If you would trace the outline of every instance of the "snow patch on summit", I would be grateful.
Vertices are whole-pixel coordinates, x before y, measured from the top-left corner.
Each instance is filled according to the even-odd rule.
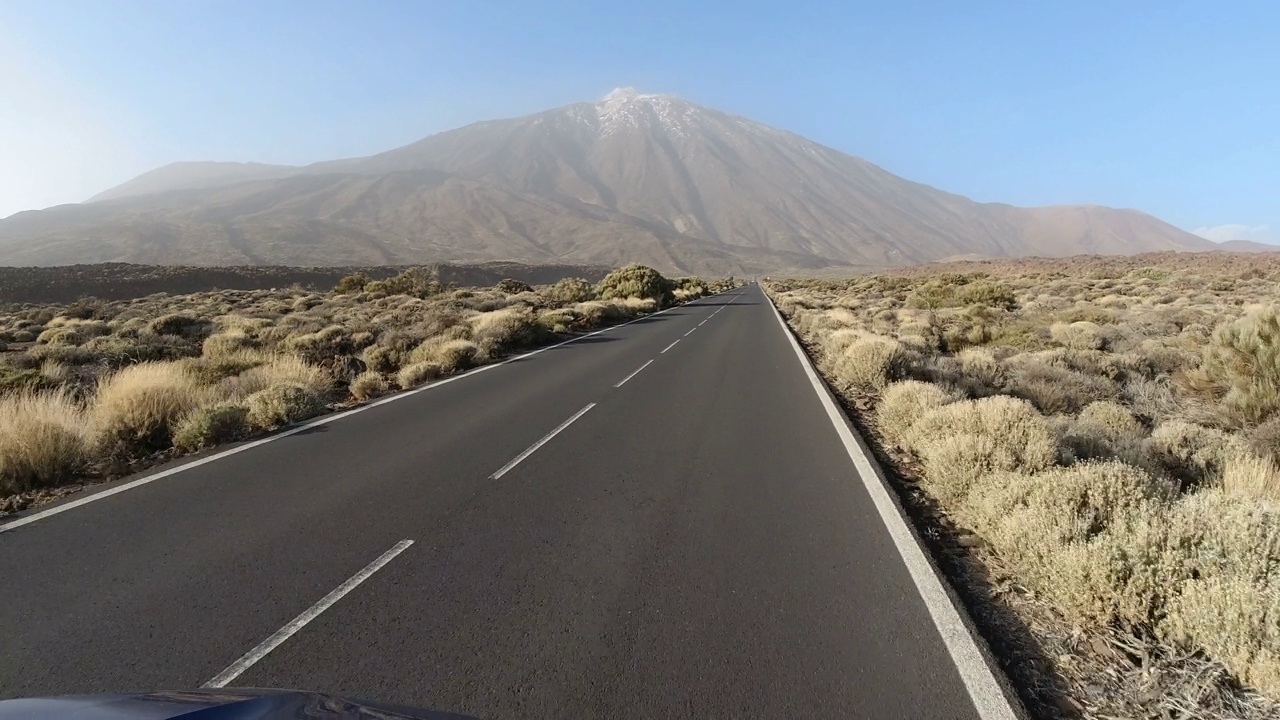
[[[630,87],[616,88],[595,105],[596,116],[599,132],[602,137],[631,128],[637,129],[656,123],[671,135],[682,138],[688,138],[701,114],[695,106],[668,95],[644,94]]]

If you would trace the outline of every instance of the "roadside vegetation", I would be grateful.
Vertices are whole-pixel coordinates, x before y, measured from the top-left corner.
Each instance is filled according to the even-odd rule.
[[[330,409],[402,390],[556,340],[728,288],[730,281],[670,280],[648,267],[630,266],[612,272],[597,284],[572,278],[537,287],[508,278],[489,288],[452,288],[430,269],[416,268],[376,281],[361,273],[340,279],[334,291],[274,290],[224,291],[110,301],[86,298],[67,305],[29,305],[0,307],[0,512],[20,510],[58,486],[131,472],[149,463],[243,439],[322,414]]]
[[[890,464],[899,489],[937,534],[951,535],[962,553],[975,559],[984,593],[1013,610],[1049,665],[1043,676],[1016,667],[1040,714],[1093,717],[1280,717],[1280,306],[1278,257],[1205,254],[968,264],[927,267],[845,280],[778,280],[766,284],[774,300]]]

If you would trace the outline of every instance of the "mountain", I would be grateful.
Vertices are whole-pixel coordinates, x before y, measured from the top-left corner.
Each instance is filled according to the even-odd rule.
[[[1266,253],[1280,252],[1280,245],[1276,245],[1246,240],[1231,240],[1217,243],[1217,249],[1226,252],[1243,252]]]
[[[1213,249],[1214,244],[1139,212],[1091,206],[1027,208],[981,203],[901,178],[867,161],[806,140],[798,135],[671,97],[619,89],[598,102],[575,104],[525,117],[476,123],[373,156],[296,167],[225,163],[184,163],[155,170],[82,204],[18,214],[0,222],[0,264],[36,265],[110,261],[195,265],[244,264],[351,265],[499,260],[605,264],[644,262],[672,272],[724,273],[893,266],[959,257],[1054,256]]]
[[[220,162],[176,162],[145,173],[121,185],[103,192],[91,198],[89,202],[166,192],[175,189],[206,189],[230,185],[251,180],[263,180],[288,176],[297,172],[297,167],[256,163]]]

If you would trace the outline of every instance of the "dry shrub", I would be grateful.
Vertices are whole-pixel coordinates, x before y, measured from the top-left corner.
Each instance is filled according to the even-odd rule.
[[[248,409],[243,405],[232,403],[219,403],[211,406],[198,408],[189,413],[179,421],[173,433],[173,446],[184,452],[191,452],[242,439],[248,436],[251,431],[248,421]]]
[[[1126,404],[1138,415],[1151,424],[1156,425],[1183,417],[1186,412],[1186,401],[1178,396],[1168,378],[1163,376],[1155,379],[1131,378],[1121,385],[1120,395]]]
[[[1246,432],[1244,438],[1247,445],[1259,456],[1270,458],[1280,463],[1280,416],[1274,416],[1266,421]]]
[[[1207,395],[1220,403],[1227,418],[1243,424],[1256,424],[1262,422],[1280,407],[1280,312],[1276,307],[1269,306],[1250,313],[1242,318],[1221,325],[1214,332],[1211,340],[1204,348],[1200,367],[1188,375],[1188,384],[1192,389]]]
[[[147,325],[148,332],[157,335],[171,335],[193,340],[203,340],[209,336],[213,328],[213,322],[205,318],[200,318],[189,315],[175,313],[158,317]]]
[[[472,327],[472,339],[479,348],[483,357],[490,358],[498,356],[505,352],[535,344],[545,337],[546,329],[538,323],[535,313],[527,308],[513,307],[478,315],[471,319]]]
[[[539,313],[537,320],[548,332],[562,334],[570,332],[579,323],[581,318],[580,314],[569,308],[550,310]]]
[[[0,493],[15,493],[59,483],[71,478],[85,466],[89,459],[93,435],[89,422],[80,406],[65,391],[23,392],[0,396]]]
[[[923,415],[948,403],[951,398],[938,386],[928,383],[912,380],[907,380],[893,383],[885,387],[876,410],[876,423],[877,427],[889,443],[902,447],[907,441],[911,428]]]
[[[981,388],[994,390],[1003,386],[1007,379],[1007,374],[1005,369],[990,350],[970,348],[959,352],[956,357],[964,377]]]
[[[1078,423],[1089,428],[1097,435],[1111,442],[1116,442],[1145,436],[1145,429],[1130,410],[1121,404],[1109,401],[1097,401],[1085,407],[1078,419]]]
[[[323,413],[325,409],[323,398],[315,392],[313,388],[298,384],[287,383],[275,385],[249,395],[244,401],[247,408],[247,421],[252,428],[270,429],[311,418]]]
[[[874,336],[868,336],[851,342],[842,352],[829,359],[832,374],[843,387],[866,392],[878,391],[890,382],[906,376],[910,356],[901,343],[889,338]]]
[[[1163,628],[1168,638],[1192,648],[1201,649],[1233,669],[1244,683],[1280,694],[1280,587],[1264,587],[1236,578],[1211,577],[1186,581],[1181,587],[1181,592],[1171,603]]]
[[[1035,357],[1017,356],[1017,363],[1009,362],[1010,376],[1005,389],[1009,394],[1029,401],[1045,414],[1076,413],[1092,402],[1115,398],[1118,394],[1118,386],[1110,380],[1076,371],[1047,364]]]
[[[1151,433],[1147,449],[1151,459],[1157,466],[1190,486],[1198,486],[1207,482],[1215,482],[1219,480],[1228,457],[1237,445],[1235,438],[1226,432],[1183,421],[1174,420],[1160,425]]]
[[[965,505],[966,516],[1031,586],[1044,593],[1075,619],[1105,624],[1117,618],[1134,623],[1146,622],[1161,605],[1160,584],[1144,571],[1159,564],[1165,543],[1163,525],[1152,527],[1148,519],[1161,517],[1171,490],[1138,468],[1114,461],[1082,464],[1035,473],[1017,472],[985,476],[976,483]]]
[[[382,345],[373,345],[362,350],[361,357],[369,370],[384,373],[392,373],[398,371],[402,363],[405,351]]]
[[[1097,401],[1087,406],[1078,417],[1069,420],[1060,440],[1064,458],[1069,462],[1080,460],[1118,457],[1134,464],[1144,464],[1146,429],[1127,407],[1111,401]]]
[[[411,352],[410,362],[415,364],[429,362],[437,364],[443,373],[451,373],[469,368],[477,364],[482,354],[479,346],[474,341],[436,337],[425,341]]]
[[[207,357],[214,358],[234,354],[257,347],[258,343],[242,330],[229,330],[229,331],[212,335],[204,340],[202,346],[202,354]]]
[[[1106,341],[1101,329],[1096,323],[1085,321],[1078,321],[1070,323],[1054,323],[1050,328],[1050,334],[1053,340],[1070,349],[1081,350],[1100,350],[1106,346]]]
[[[1271,457],[1261,457],[1250,451],[1239,448],[1229,453],[1223,465],[1221,480],[1222,486],[1225,491],[1232,494],[1266,501],[1274,504],[1280,509],[1280,469]]]
[[[554,301],[562,303],[578,303],[595,299],[595,289],[593,285],[584,279],[576,278],[566,278],[559,281],[544,291],[547,297]]]
[[[652,299],[661,306],[671,302],[673,283],[651,267],[640,265],[630,265],[611,272],[596,286],[597,295],[604,300],[627,298]]]
[[[652,298],[645,298],[629,297],[611,300],[613,304],[620,306],[623,311],[623,317],[631,318],[655,312],[662,306],[661,302]]]
[[[428,361],[411,364],[401,368],[397,375],[397,382],[400,388],[407,390],[439,377],[443,374],[443,369],[438,363]]]
[[[1171,518],[1171,534],[1184,538],[1185,558],[1180,581],[1170,589],[1179,593],[1170,600],[1167,617],[1159,629],[1162,634],[1192,648],[1202,648],[1226,663],[1247,681],[1261,689],[1280,694],[1280,675],[1276,675],[1275,657],[1280,657],[1279,606],[1280,586],[1280,514],[1274,505],[1220,491],[1199,492],[1179,502]]]
[[[126,367],[105,378],[100,385],[91,409],[99,435],[99,444],[108,454],[126,457],[142,454],[169,447],[174,426],[188,412],[201,405],[207,394],[194,378],[178,363],[148,362]]]
[[[381,373],[370,370],[359,375],[352,381],[349,387],[352,396],[357,400],[364,401],[384,395],[388,390],[388,385]]]
[[[293,385],[305,388],[314,395],[321,398],[325,398],[332,388],[332,381],[328,373],[323,369],[310,364],[297,356],[287,355],[264,356],[264,361],[234,376],[227,378],[219,383],[217,390],[219,396],[231,400],[241,400],[260,391],[279,385]]]
[[[575,305],[571,309],[580,314],[582,327],[597,327],[606,323],[626,318],[628,313],[625,308],[614,303],[601,301],[589,301]]]
[[[908,450],[919,456],[925,467],[925,478],[931,489],[945,501],[954,501],[964,496],[974,479],[987,473],[1015,470],[1034,472],[1048,467],[1056,457],[1056,443],[1052,432],[1042,416],[1028,402],[1004,396],[952,403],[926,413],[910,428],[905,443]]]
[[[232,353],[185,359],[182,364],[186,372],[199,383],[205,385],[215,385],[226,379],[237,376],[252,368],[257,367],[269,361],[271,357],[258,352],[242,350]]]
[[[82,344],[88,340],[88,336],[75,327],[51,327],[40,333],[36,340],[39,345],[70,345],[77,346]]]
[[[283,342],[283,349],[298,355],[310,363],[321,364],[336,357],[354,352],[355,346],[348,330],[340,325],[330,325],[316,332],[290,336]]]

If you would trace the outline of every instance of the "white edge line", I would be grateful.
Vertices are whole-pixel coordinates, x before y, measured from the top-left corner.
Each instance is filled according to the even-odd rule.
[[[917,541],[899,507],[892,498],[887,482],[855,436],[794,335],[787,326],[768,294],[764,293],[778,321],[810,380],[891,537],[958,671],[979,716],[984,720],[1019,720],[1019,715],[1014,709],[950,597],[927,554]]]
[[[680,340],[678,339],[672,343],[659,353],[663,354],[675,346]]]
[[[490,476],[490,479],[495,480],[499,479],[525,459],[531,455],[595,406],[595,403],[590,403],[554,429],[549,433],[522,452],[501,468]]]
[[[638,374],[649,365],[655,361],[651,359],[613,386],[615,388],[619,388]]]
[[[413,544],[414,540],[402,540],[295,618],[274,633],[203,685],[204,688],[222,688],[260,660],[362,583],[406,549]]]
[[[678,305],[657,312],[604,328],[495,363],[481,366],[472,370],[383,398],[376,401],[334,414],[324,415],[287,430],[171,468],[40,511],[0,525],[0,534],[82,506],[150,483],[253,448],[297,434],[312,427],[332,422],[387,404],[408,398],[422,392],[513,362],[519,361],[562,346],[620,328],[633,323],[664,314]]]

